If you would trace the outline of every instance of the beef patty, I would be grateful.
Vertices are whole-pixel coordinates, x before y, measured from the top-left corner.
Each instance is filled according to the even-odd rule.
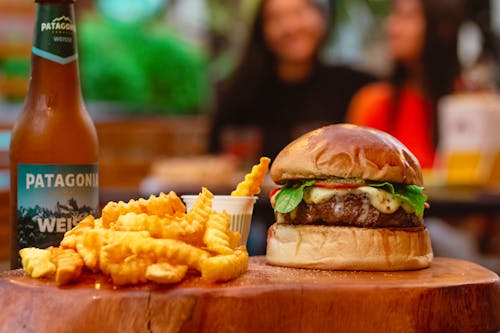
[[[292,213],[281,214],[283,218],[278,221],[291,224],[307,224],[370,227],[423,227],[423,216],[417,216],[413,213],[409,213],[400,207],[392,214],[383,213],[371,205],[368,195],[364,193],[358,194],[350,193],[343,196],[334,196],[322,202],[314,204],[306,204],[303,200],[296,209]]]

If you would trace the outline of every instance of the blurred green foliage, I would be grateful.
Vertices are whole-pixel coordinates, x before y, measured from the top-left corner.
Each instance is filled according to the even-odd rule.
[[[388,0],[364,0],[364,1],[370,9],[372,13],[376,18],[381,19],[385,18],[389,13],[392,1]]]
[[[82,89],[86,102],[97,101],[114,102],[127,106],[136,112],[157,112],[171,114],[184,114],[200,112],[206,103],[208,92],[207,65],[204,55],[197,49],[185,41],[171,34],[162,26],[153,24],[145,25],[126,24],[104,20],[99,17],[87,17],[79,22],[79,47]]]
[[[341,22],[349,18],[349,8],[356,2],[366,5],[369,9],[373,16],[377,20],[381,20],[387,16],[390,10],[392,0],[334,0],[333,2],[335,5],[336,14],[336,18]]]
[[[30,70],[30,61],[28,57],[28,59],[16,58],[8,58],[6,59],[0,60],[0,72],[7,76],[11,76],[28,77]]]

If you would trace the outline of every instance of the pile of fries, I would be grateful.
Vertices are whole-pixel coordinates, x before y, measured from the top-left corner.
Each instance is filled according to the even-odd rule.
[[[27,275],[36,278],[54,278],[57,285],[63,285],[77,280],[85,269],[95,273],[100,272],[110,277],[114,284],[121,285],[144,283],[150,281],[163,284],[180,282],[189,271],[199,272],[204,280],[211,282],[219,282],[231,280],[244,273],[248,266],[248,255],[245,246],[238,246],[241,235],[229,229],[231,221],[227,212],[212,211],[213,194],[203,187],[191,210],[187,212],[184,204],[175,192],[161,193],[157,196],[152,195],[147,199],[131,200],[127,203],[123,202],[110,202],[103,209],[101,218],[87,217],[74,228],[66,233],[59,247],[50,247],[46,249],[25,248],[20,251],[24,270]],[[252,170],[238,186],[233,195],[254,195],[260,193],[260,185],[271,161],[267,158],[261,158],[260,163],[252,168]]]

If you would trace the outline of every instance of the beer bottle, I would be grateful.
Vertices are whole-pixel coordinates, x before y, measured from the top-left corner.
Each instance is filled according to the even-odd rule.
[[[81,94],[75,37],[74,0],[35,0],[37,8],[31,63],[31,76],[24,106],[13,128],[10,145],[10,169],[11,249],[11,268],[20,268],[19,250],[25,247],[45,248],[52,245],[58,246],[65,232],[71,229],[86,215],[98,215],[98,145],[96,131],[90,117],[85,108]]]

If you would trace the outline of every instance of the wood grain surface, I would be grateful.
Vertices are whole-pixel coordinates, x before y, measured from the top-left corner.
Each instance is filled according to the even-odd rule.
[[[495,332],[500,330],[500,280],[496,274],[474,263],[453,259],[435,258],[431,267],[423,270],[399,272],[363,272],[307,270],[267,266],[264,257],[251,257],[248,272],[236,280],[222,284],[209,284],[192,275],[176,286],[146,285],[122,288],[111,286],[101,275],[85,275],[79,283],[59,288],[47,280],[36,280],[24,276],[20,270],[4,272],[0,277],[0,332]]]

